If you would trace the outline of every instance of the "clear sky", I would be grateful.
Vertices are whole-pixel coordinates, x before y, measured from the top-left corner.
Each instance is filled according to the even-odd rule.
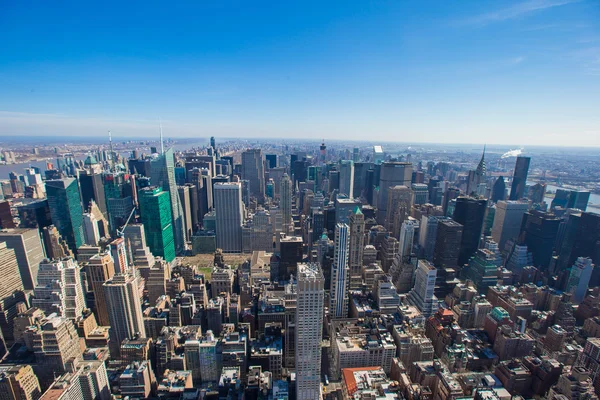
[[[577,145],[600,146],[600,0],[440,1],[361,0],[357,1],[189,1],[31,1],[3,0],[0,4],[0,135],[105,135],[110,128],[114,137],[156,136],[160,117],[167,137],[277,137],[354,139],[379,141]]]

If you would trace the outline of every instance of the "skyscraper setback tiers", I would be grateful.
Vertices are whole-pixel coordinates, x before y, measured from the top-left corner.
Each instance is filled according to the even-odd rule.
[[[24,175],[11,174],[5,183],[0,250],[4,277],[0,302],[0,385],[44,398],[78,392],[90,398],[108,398],[109,394],[145,398],[226,398],[321,399],[365,397],[444,399],[564,395],[572,389],[589,395],[600,382],[593,346],[600,333],[597,220],[593,195],[579,188],[556,190],[540,179],[543,160],[536,156],[505,157],[488,146],[484,152],[423,151],[395,146],[331,143],[213,140],[205,146],[185,149],[185,145],[118,143],[118,148],[86,148],[84,156],[57,153],[59,160],[45,171],[26,170]]]

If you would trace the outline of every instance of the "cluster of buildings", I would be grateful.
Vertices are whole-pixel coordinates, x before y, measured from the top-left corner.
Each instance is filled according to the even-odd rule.
[[[530,157],[518,156],[507,181],[499,166],[488,166],[484,153],[476,166],[414,158],[414,154],[387,155],[381,146],[347,149],[272,147],[267,155],[259,148],[230,147],[219,150],[213,137],[208,147],[177,153],[163,147],[126,158],[111,150],[93,151],[83,160],[65,156],[44,171],[28,168],[25,175],[12,174],[0,208],[0,354],[0,397],[10,399],[108,399],[112,398],[233,399],[503,399],[545,396],[550,399],[593,399],[600,390],[600,274],[600,215],[586,211],[589,192],[561,191],[548,205],[543,183],[529,184]]]

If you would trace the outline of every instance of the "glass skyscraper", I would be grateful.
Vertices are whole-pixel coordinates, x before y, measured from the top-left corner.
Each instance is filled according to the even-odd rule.
[[[174,240],[174,234],[172,226],[171,207],[171,201],[169,193],[157,187],[150,187],[142,189],[139,193],[139,200],[142,223],[143,223],[147,243],[153,255],[162,257],[168,262],[172,261],[176,255]]]
[[[74,253],[84,243],[83,222],[83,213],[78,182],[75,178],[70,177],[66,178],[46,181],[46,190],[49,208],[51,213],[52,220],[54,224],[71,249]]]

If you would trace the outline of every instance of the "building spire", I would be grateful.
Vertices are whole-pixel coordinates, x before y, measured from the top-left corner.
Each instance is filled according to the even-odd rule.
[[[114,157],[115,159],[115,155],[113,150],[112,135],[110,129],[108,132],[109,137],[110,153],[111,160],[111,164],[110,168],[111,172],[114,172],[115,162]]]
[[[478,175],[483,176],[486,174],[486,170],[485,155],[486,146],[484,143],[484,147],[482,156],[480,161],[477,167],[476,172]]]

